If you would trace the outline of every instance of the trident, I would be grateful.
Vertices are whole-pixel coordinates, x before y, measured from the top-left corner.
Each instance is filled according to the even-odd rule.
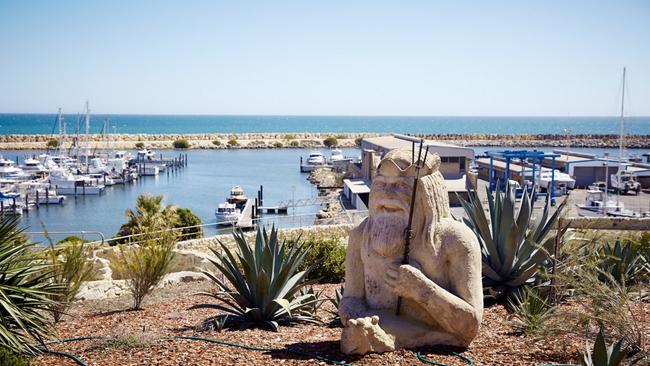
[[[414,206],[416,197],[416,193],[421,169],[426,161],[428,154],[428,146],[424,146],[424,139],[411,137],[409,136],[398,134],[394,134],[393,137],[403,140],[412,142],[412,164],[416,163],[416,175],[414,180],[410,204],[409,214],[407,227],[405,231],[405,245],[401,264],[409,264],[409,258],[410,244],[413,237],[412,227],[412,223],[414,212]],[[396,310],[396,315],[399,315],[401,308],[401,304],[402,300],[401,296],[398,296]],[[416,162],[413,161],[415,154],[415,143],[419,143],[418,157]],[[423,145],[425,148],[424,160],[421,160]]]

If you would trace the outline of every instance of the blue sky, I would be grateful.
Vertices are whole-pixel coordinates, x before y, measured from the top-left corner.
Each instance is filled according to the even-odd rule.
[[[0,0],[0,112],[55,112],[58,106],[71,113],[80,111],[86,98],[96,113],[379,115],[557,115],[615,115],[619,109],[622,66],[628,66],[629,101],[626,106],[630,115],[650,115],[650,1],[334,1],[10,1]]]

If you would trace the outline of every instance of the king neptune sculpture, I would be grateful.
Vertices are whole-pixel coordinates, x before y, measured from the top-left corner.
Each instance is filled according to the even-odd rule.
[[[350,233],[346,259],[345,291],[339,306],[339,312],[343,326],[341,349],[346,354],[360,354],[391,351],[400,348],[410,348],[428,345],[445,345],[465,347],[475,338],[482,318],[483,306],[481,276],[481,257],[479,245],[473,232],[463,224],[451,218],[447,191],[439,171],[440,159],[437,155],[429,155],[421,168],[414,208],[409,264],[402,264],[410,202],[416,170],[411,151],[398,149],[387,153],[380,163],[370,191],[369,216]],[[402,298],[399,316],[396,311],[398,296]]]

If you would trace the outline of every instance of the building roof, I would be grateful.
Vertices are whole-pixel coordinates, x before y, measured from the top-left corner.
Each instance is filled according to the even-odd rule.
[[[356,194],[370,193],[370,188],[368,183],[365,181],[360,179],[356,180],[346,179],[343,181],[345,186],[347,186],[351,193]]]
[[[435,153],[442,157],[464,157],[468,159],[474,159],[474,150],[471,148],[455,145],[433,140],[425,140],[424,144],[428,147],[430,153]],[[384,136],[364,138],[362,142],[362,148],[366,149],[381,150],[387,151],[400,148],[405,149],[412,149],[412,143],[395,137],[390,135]]]

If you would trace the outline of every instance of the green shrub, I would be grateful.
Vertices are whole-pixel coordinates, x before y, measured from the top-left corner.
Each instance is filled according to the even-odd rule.
[[[217,139],[216,139],[212,141],[212,145],[213,144],[216,146],[220,146],[222,144],[221,140]]]
[[[536,293],[535,289],[525,288],[508,300],[509,306],[514,315],[514,326],[516,331],[520,333],[538,338],[544,338],[548,333],[549,329],[546,324],[552,319],[555,314],[555,308],[546,297],[541,294]]]
[[[144,297],[150,293],[154,288],[171,269],[175,253],[173,252],[175,241],[174,235],[169,232],[156,234],[156,239],[150,238],[143,240],[137,245],[121,245],[117,262],[111,264],[120,270],[127,279],[129,290],[133,298],[133,310],[141,309],[141,305]]]
[[[234,138],[233,138],[228,141],[228,145],[232,146],[236,146],[238,145],[238,141]]]
[[[60,141],[57,139],[52,138],[54,139],[49,139],[47,142],[47,148],[49,148],[56,149],[58,146],[59,148]]]
[[[65,286],[65,291],[54,297],[55,303],[50,308],[55,322],[58,322],[65,313],[77,294],[82,283],[91,279],[93,268],[93,264],[89,259],[92,255],[91,248],[86,245],[83,240],[77,237],[68,237],[54,245],[45,232],[49,242],[49,248],[47,252],[47,256],[49,263],[54,267],[54,281]]]
[[[294,134],[286,134],[285,136],[284,134],[284,139],[287,140],[292,140],[296,139],[296,135]]]
[[[43,260],[43,253],[38,250],[35,245],[26,241],[21,229],[18,228],[18,218],[7,216],[0,216],[0,314],[2,318],[0,322],[0,348],[4,348],[17,353],[40,353],[39,347],[32,346],[34,339],[45,339],[53,335],[52,325],[47,315],[48,310],[57,304],[55,298],[66,292],[66,287],[56,282],[55,272],[52,265]]]
[[[203,221],[197,216],[188,208],[177,208],[175,211],[178,217],[178,220],[174,228],[181,228],[179,235],[183,240],[198,239],[203,237],[203,231],[201,226]]]
[[[290,142],[290,146],[293,147],[297,147],[301,144],[300,143],[299,141],[294,140]]]
[[[0,346],[0,365],[5,366],[31,366],[32,364],[23,354],[15,352],[5,347]]]
[[[567,200],[563,201],[551,216],[548,199],[541,217],[534,221],[532,216],[535,202],[533,198],[537,192],[523,193],[518,210],[515,203],[515,187],[508,183],[504,192],[498,191],[492,193],[486,187],[489,207],[489,221],[476,191],[468,191],[469,201],[460,200],[468,217],[462,219],[475,234],[481,246],[484,290],[496,298],[510,295],[521,286],[529,282],[538,274],[540,267],[550,259],[555,237],[548,235],[566,206]]]
[[[211,249],[217,260],[208,259],[223,275],[222,279],[212,272],[202,271],[206,276],[216,283],[218,292],[206,292],[198,294],[216,299],[219,303],[210,303],[195,305],[191,309],[207,308],[227,312],[229,316],[226,322],[238,324],[242,327],[263,326],[277,331],[280,323],[308,322],[319,323],[315,316],[315,306],[320,300],[313,294],[301,292],[304,287],[310,285],[312,281],[306,279],[309,269],[302,271],[298,269],[309,250],[305,244],[295,244],[290,246],[278,240],[276,228],[272,228],[269,236],[265,228],[259,228],[253,246],[249,246],[243,233],[239,231],[233,233],[238,252],[234,253],[227,246],[220,242],[221,250]]]
[[[273,145],[275,148],[282,148],[283,146],[283,144],[282,143],[278,141],[279,142],[274,142]]]
[[[362,143],[363,139],[362,137],[356,137],[354,141],[356,146],[360,147]]]
[[[173,147],[177,149],[186,149],[190,147],[190,142],[186,139],[178,139],[173,142]]]
[[[144,143],[139,141],[139,142],[136,143],[135,146],[136,149],[142,149],[146,146],[145,145]]]
[[[347,139],[348,137],[348,135],[346,134],[340,134],[336,135],[336,138],[339,139]]]
[[[304,270],[311,268],[308,278],[317,281],[317,283],[339,283],[343,282],[345,275],[345,265],[346,247],[341,242],[340,237],[311,236],[303,240],[305,245],[310,248],[299,269]],[[292,246],[296,243],[295,239],[289,239],[288,241]]]
[[[178,237],[177,232],[174,228],[181,224],[176,208],[170,205],[163,207],[162,202],[163,196],[158,196],[141,195],[137,198],[135,211],[129,209],[124,213],[130,220],[120,228],[117,236],[133,235],[127,239],[120,239],[119,242],[126,242],[138,244],[129,246],[123,244],[119,249],[119,255],[111,260],[111,267],[122,277],[128,279],[128,283],[134,302],[133,309],[140,309],[143,298],[153,289],[171,268],[174,257],[173,249]]]
[[[329,147],[334,147],[338,145],[338,142],[336,137],[330,136],[331,137],[327,137],[323,142],[324,146]]]

